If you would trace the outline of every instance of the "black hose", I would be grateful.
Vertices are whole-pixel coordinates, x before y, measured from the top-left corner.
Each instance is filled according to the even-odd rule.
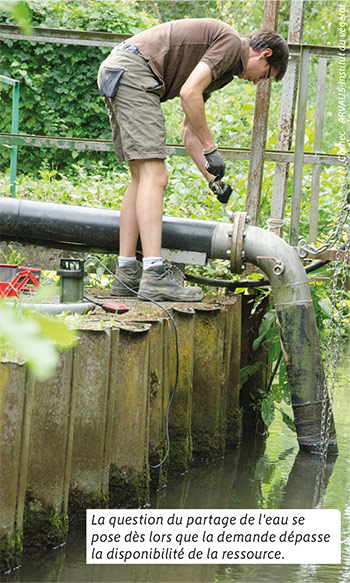
[[[238,288],[252,288],[268,286],[270,285],[269,279],[253,280],[241,280],[235,281],[220,279],[206,278],[189,274],[185,271],[185,277],[187,281],[204,285],[215,287],[223,287],[229,289],[230,291],[234,291]],[[331,262],[331,260],[320,260],[313,263],[305,268],[306,273],[311,273]],[[345,245],[344,243],[338,250],[345,250]]]
[[[224,287],[232,291],[233,291],[237,288],[248,288],[259,287],[263,286],[270,285],[268,279],[255,280],[235,281],[220,279],[205,278],[200,276],[195,276],[186,272],[185,273],[185,277],[187,281],[197,283],[202,285],[206,285],[216,287]]]

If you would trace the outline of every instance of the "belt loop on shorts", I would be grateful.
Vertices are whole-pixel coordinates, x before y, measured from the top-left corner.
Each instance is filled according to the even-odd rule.
[[[137,55],[144,59],[144,58],[142,54],[136,46],[126,41],[123,41],[123,42],[115,46],[111,54],[113,54],[119,51],[124,51],[132,53]]]

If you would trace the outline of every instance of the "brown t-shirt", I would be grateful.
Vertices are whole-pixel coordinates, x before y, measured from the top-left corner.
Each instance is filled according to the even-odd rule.
[[[165,85],[165,93],[161,100],[165,101],[179,95],[180,89],[197,64],[201,61],[205,62],[210,68],[212,75],[212,80],[209,86],[205,89],[203,97],[207,99],[212,92],[222,87],[231,81],[234,75],[238,74],[245,69],[249,51],[249,43],[247,39],[240,37],[236,30],[227,24],[214,19],[186,19],[167,22],[137,34],[127,40],[137,47],[148,62],[152,71]]]

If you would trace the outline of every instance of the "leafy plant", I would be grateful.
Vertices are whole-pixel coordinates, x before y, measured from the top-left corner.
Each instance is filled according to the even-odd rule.
[[[32,30],[31,25],[31,14],[30,10],[26,1],[20,0],[0,0],[0,11],[6,12],[10,14],[12,18],[22,29],[26,34],[30,34]]]
[[[263,317],[259,327],[258,336],[254,341],[252,346],[253,350],[257,350],[262,343],[266,343],[268,358],[268,368],[273,371],[269,387],[267,393],[261,389],[261,398],[254,402],[254,407],[260,410],[262,419],[267,426],[271,425],[275,417],[275,411],[278,410],[282,413],[282,418],[289,428],[295,431],[294,422],[290,417],[279,405],[283,402],[290,405],[290,394],[287,377],[285,363],[281,359],[281,348],[279,334],[279,329],[276,320],[275,310],[271,305]],[[263,362],[258,362],[253,365],[249,365],[241,370],[241,385],[263,365]],[[273,379],[279,370],[278,382],[272,383]]]
[[[11,253],[10,254],[6,254],[2,251],[0,249],[0,254],[3,258],[2,261],[10,265],[20,265],[22,261],[23,260],[22,255],[20,250],[13,247],[13,245],[9,244],[8,247]]]
[[[18,306],[14,307],[3,301],[0,305],[0,353],[3,358],[10,359],[19,358],[24,361],[36,378],[42,381],[52,376],[57,365],[59,357],[58,351],[72,347],[77,342],[77,335],[62,322],[27,309],[23,310]]]
[[[68,137],[105,139],[111,137],[108,119],[103,100],[98,96],[96,79],[99,66],[111,49],[103,47],[80,46],[45,43],[32,43],[1,39],[0,64],[1,74],[19,80],[21,87],[19,128],[22,133]],[[132,34],[158,23],[153,16],[135,8],[136,2],[123,0],[112,2],[108,0],[87,0],[83,2],[72,0],[68,3],[57,0],[29,0],[27,4],[31,12],[33,26],[106,31]],[[36,148],[19,149],[18,169],[24,172],[31,172],[45,161],[49,164],[61,169],[81,159],[85,163],[103,160],[114,168],[118,167],[114,154],[89,151],[82,153],[75,150]],[[12,103],[10,87],[0,85],[1,131],[9,131],[11,127]],[[16,15],[13,11],[0,11],[0,22],[12,23]],[[9,163],[8,153],[3,147],[0,151],[0,168],[5,169]],[[25,2],[16,3],[24,9]]]
[[[37,379],[42,381],[48,378],[53,374],[58,362],[58,350],[63,350],[72,346],[77,342],[77,334],[64,323],[56,319],[50,318],[27,309],[23,309],[18,305],[8,304],[2,300],[0,304],[0,355],[7,358],[21,357]],[[0,9],[9,10],[15,20],[25,32],[30,32],[31,26],[30,14],[25,2],[19,1],[11,3],[1,0]],[[22,256],[9,245],[12,253],[9,259],[2,251],[3,257],[8,261],[19,264]]]

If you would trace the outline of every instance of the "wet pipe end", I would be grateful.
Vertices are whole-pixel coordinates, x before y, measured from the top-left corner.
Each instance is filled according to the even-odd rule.
[[[323,401],[316,401],[316,402],[293,404],[294,421],[296,428],[299,448],[310,453],[320,454],[323,446],[321,431],[321,421],[324,408],[326,419],[328,415],[329,401],[325,402],[325,409]],[[332,415],[329,435],[329,439],[327,453],[331,455],[337,455],[338,451],[334,421]]]
[[[259,266],[268,276],[273,293],[282,348],[290,389],[296,429],[299,445],[302,450],[323,454],[328,443],[327,453],[337,453],[336,437],[332,412],[328,413],[329,405],[323,408],[325,378],[316,322],[307,274],[295,250],[276,235],[254,226],[245,225],[240,231],[243,241],[244,260]],[[321,429],[324,419],[329,420],[330,429],[328,442],[328,430]],[[260,253],[264,250],[264,256]]]

